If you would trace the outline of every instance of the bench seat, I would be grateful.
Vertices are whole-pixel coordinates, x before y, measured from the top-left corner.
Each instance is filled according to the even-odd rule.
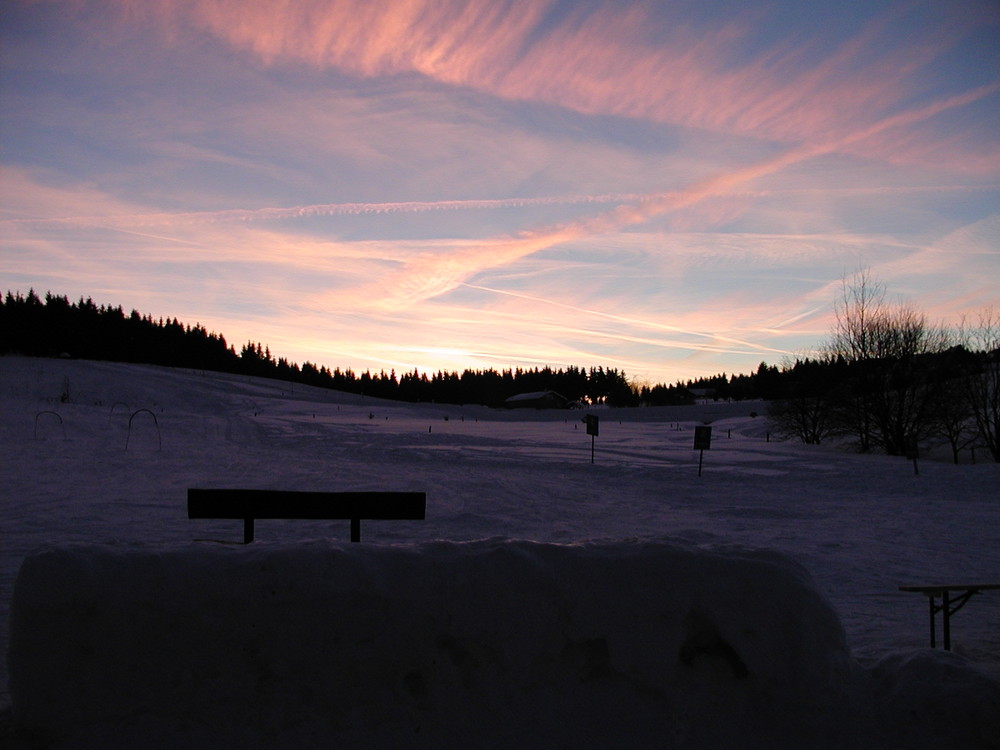
[[[259,519],[351,520],[351,542],[360,542],[360,520],[424,520],[426,511],[426,493],[418,492],[353,491],[349,492],[309,492],[255,489],[210,489],[190,488],[187,494],[188,518],[193,519],[244,519],[244,543],[248,544],[254,540],[254,520]]]

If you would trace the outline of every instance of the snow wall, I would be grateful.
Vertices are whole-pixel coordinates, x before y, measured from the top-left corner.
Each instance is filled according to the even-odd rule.
[[[329,544],[161,547],[115,545],[54,547],[37,551],[23,562],[12,597],[10,667],[14,722],[31,741],[73,747],[557,747],[830,747],[893,726],[892,711],[922,739],[934,739],[912,714],[914,699],[899,682],[911,662],[883,665],[879,680],[852,662],[838,618],[799,565],[775,553],[734,548],[705,550],[647,541],[562,545],[490,540],[479,542],[390,546]],[[955,716],[947,700],[932,707],[942,725],[959,719],[977,743],[997,702],[997,685],[987,681],[971,703],[964,691],[953,700],[963,715]],[[959,666],[935,660],[935,668],[916,670],[940,689],[942,673]],[[968,684],[966,673],[951,682]]]

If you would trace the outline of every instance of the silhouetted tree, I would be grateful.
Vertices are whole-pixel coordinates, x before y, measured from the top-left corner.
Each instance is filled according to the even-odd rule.
[[[797,437],[807,444],[820,444],[836,432],[837,428],[834,418],[834,402],[837,397],[837,380],[844,367],[843,363],[805,359],[786,370],[783,380],[782,398],[772,401],[768,407],[768,417],[777,432],[788,437]]]
[[[932,424],[932,408],[938,383],[934,379],[927,354],[940,352],[947,348],[948,339],[944,332],[929,325],[925,316],[907,304],[890,305],[886,302],[884,285],[873,280],[868,271],[861,271],[850,280],[844,279],[841,297],[835,306],[836,324],[827,348],[827,358],[843,362],[847,365],[835,416],[841,426],[856,437],[861,450],[868,451],[878,445],[891,455],[902,455],[929,434]]]
[[[961,336],[967,347],[976,353],[976,365],[965,381],[965,398],[977,428],[978,438],[987,448],[995,461],[1000,462],[1000,312],[991,307],[980,312],[977,325],[963,325]]]

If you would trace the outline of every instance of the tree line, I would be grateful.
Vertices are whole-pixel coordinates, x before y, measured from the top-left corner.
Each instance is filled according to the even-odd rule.
[[[776,366],[763,362],[750,374],[718,375],[667,384],[637,385],[617,368],[593,367],[489,369],[438,373],[335,370],[309,362],[299,365],[272,354],[268,347],[249,340],[238,352],[222,335],[172,319],[158,319],[119,307],[98,306],[89,298],[72,303],[65,296],[10,293],[0,300],[0,352],[52,357],[67,356],[209,370],[271,378],[402,401],[501,406],[510,395],[551,390],[580,405],[649,406],[693,403],[696,398],[720,400],[762,399],[768,401],[767,412],[777,431],[815,445],[834,438],[851,440],[858,449],[906,456],[931,441],[948,443],[957,459],[958,451],[979,445],[1000,462],[1000,316],[991,309],[981,312],[978,322],[950,330],[932,326],[923,314],[908,304],[887,302],[884,286],[864,271],[844,281],[840,298],[835,303],[836,323],[828,341],[815,354]]]
[[[580,404],[639,405],[639,396],[624,372],[616,368],[590,367],[467,370],[461,373],[442,371],[430,375],[417,371],[398,373],[331,369],[307,361],[301,365],[276,356],[260,342],[247,341],[238,352],[221,334],[210,332],[199,324],[191,326],[174,319],[156,319],[133,310],[127,315],[121,306],[99,306],[90,298],[70,302],[67,297],[47,293],[43,299],[32,289],[27,295],[9,292],[0,301],[0,352],[49,357],[71,356],[77,358],[139,363],[207,370],[278,379],[377,397],[408,401],[501,406],[508,397],[522,393],[550,390]]]

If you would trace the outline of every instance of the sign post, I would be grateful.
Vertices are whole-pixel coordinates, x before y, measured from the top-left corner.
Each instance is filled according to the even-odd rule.
[[[704,451],[710,449],[711,445],[711,434],[712,430],[711,426],[695,426],[694,449],[699,451],[698,477],[702,476],[702,468]]]
[[[594,452],[595,440],[599,433],[599,417],[596,415],[587,414],[583,420],[586,425],[586,433],[591,436],[592,440],[591,447],[591,463],[594,464]]]

